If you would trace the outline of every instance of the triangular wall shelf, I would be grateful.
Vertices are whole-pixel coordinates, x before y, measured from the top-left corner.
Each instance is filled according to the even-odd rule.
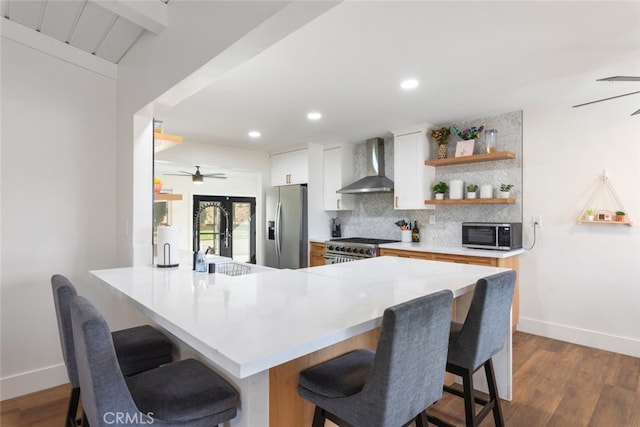
[[[578,224],[605,224],[632,225],[629,214],[625,209],[609,179],[607,171],[604,170],[600,180],[596,183],[588,201],[577,220]],[[604,192],[609,195],[615,203],[614,211],[603,209],[595,209],[592,204],[597,197]],[[626,213],[620,218],[615,214],[619,211]]]

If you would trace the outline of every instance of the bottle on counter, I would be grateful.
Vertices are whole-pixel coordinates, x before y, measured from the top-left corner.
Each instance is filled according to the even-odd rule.
[[[419,227],[418,229],[417,221],[414,221],[414,223],[413,227],[411,231],[412,233],[412,237],[411,241],[414,242],[419,242],[420,240]]]
[[[207,268],[205,256],[204,252],[200,249],[197,253],[195,263],[195,271],[198,272],[207,272]]]

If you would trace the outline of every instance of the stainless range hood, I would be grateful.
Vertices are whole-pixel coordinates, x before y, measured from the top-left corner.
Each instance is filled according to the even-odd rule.
[[[394,191],[394,183],[384,175],[384,140],[381,138],[373,138],[366,141],[367,157],[367,175],[363,178],[337,191],[337,193],[348,194],[377,193],[386,193]]]

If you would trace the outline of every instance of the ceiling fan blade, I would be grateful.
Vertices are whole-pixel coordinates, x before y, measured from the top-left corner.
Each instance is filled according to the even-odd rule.
[[[597,81],[640,81],[640,77],[634,76],[614,76],[605,78],[599,79],[595,80]]]
[[[608,100],[614,99],[626,96],[640,93],[640,91],[637,91],[629,93],[620,95],[601,99],[594,101],[589,102],[576,105],[573,106],[574,108],[601,102]]]
[[[190,176],[193,174],[184,172],[185,173],[163,173],[163,175],[181,176]],[[183,171],[178,171],[181,172]]]
[[[224,173],[210,173],[208,174],[201,174],[205,177],[218,177],[223,176],[226,174]]]
[[[640,109],[639,109],[630,115],[634,116],[632,115],[636,115],[640,114]]]

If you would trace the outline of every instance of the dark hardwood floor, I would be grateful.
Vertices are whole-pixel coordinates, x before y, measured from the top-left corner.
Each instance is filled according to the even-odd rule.
[[[514,399],[510,402],[502,401],[506,426],[519,427],[553,426],[572,427],[640,427],[640,359],[554,340],[533,335],[515,332],[513,343]],[[39,427],[62,426],[70,390],[69,384],[0,402],[0,427]],[[446,394],[431,410],[440,417],[457,425],[464,425],[464,415],[462,399]],[[495,426],[490,415],[482,423],[483,427]]]

